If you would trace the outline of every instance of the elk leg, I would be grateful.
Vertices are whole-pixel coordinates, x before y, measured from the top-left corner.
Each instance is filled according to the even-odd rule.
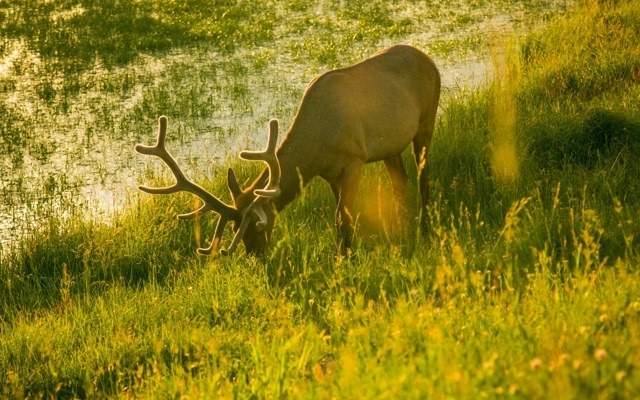
[[[429,194],[429,167],[427,159],[430,143],[434,127],[434,122],[423,124],[413,141],[413,152],[417,168],[421,204],[420,211],[420,223],[422,228],[426,228],[427,215],[427,209]]]
[[[403,163],[401,155],[390,158],[384,160],[384,163],[391,180],[394,201],[397,209],[401,210],[405,209],[408,180],[408,176]]]
[[[331,184],[332,189],[337,202],[335,221],[337,232],[337,245],[342,254],[347,254],[347,250],[352,248],[353,220],[351,210],[357,191],[361,175],[362,163],[355,163],[343,168],[341,177],[336,184]]]

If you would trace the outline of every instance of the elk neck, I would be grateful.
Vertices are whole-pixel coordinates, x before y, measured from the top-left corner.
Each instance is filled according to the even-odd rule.
[[[280,163],[281,171],[281,175],[280,184],[281,194],[272,200],[273,204],[278,212],[285,208],[287,205],[297,198],[304,186],[316,175],[308,165],[308,156],[299,152],[292,146],[291,141],[286,138],[276,152]],[[251,196],[249,202],[256,198],[253,194],[253,190],[263,188],[267,185],[269,177],[269,171],[266,167],[248,188],[243,191]]]

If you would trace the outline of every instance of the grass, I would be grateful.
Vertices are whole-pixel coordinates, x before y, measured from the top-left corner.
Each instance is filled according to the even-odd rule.
[[[355,257],[348,260],[335,257],[332,195],[319,181],[279,216],[269,255],[249,260],[239,251],[231,258],[195,256],[197,243],[211,236],[214,221],[203,217],[201,230],[173,216],[194,206],[190,196],[136,197],[127,208],[106,221],[71,205],[65,216],[46,206],[38,228],[0,256],[0,386],[3,397],[110,397],[163,398],[186,397],[495,398],[633,398],[640,390],[639,260],[640,204],[637,176],[640,139],[640,5],[637,0],[612,2],[585,1],[538,32],[510,39],[494,56],[495,78],[479,89],[458,91],[444,102],[430,156],[433,189],[429,232],[422,236],[413,222],[402,228],[385,219],[389,186],[381,166],[367,166],[357,205],[359,211]],[[143,72],[142,102],[131,107],[133,118],[118,122],[145,135],[159,112],[171,115],[172,150],[188,135],[187,121],[202,121],[200,116],[180,117],[209,103],[202,116],[228,107],[251,114],[254,79],[231,56],[221,68],[237,73],[220,75],[209,66],[194,68],[178,60],[160,73],[178,79],[187,72],[194,83],[177,93],[155,84],[154,72]],[[191,157],[190,175],[216,193],[226,193],[223,168],[232,163],[242,182],[257,174],[256,166],[221,161]],[[366,47],[315,34],[293,43],[291,49],[309,55],[315,48],[304,41],[323,40],[315,67],[343,62]],[[355,2],[352,9],[336,9],[331,2],[323,4],[339,16],[334,25],[358,16],[361,7],[392,7],[386,3]],[[132,73],[125,68],[111,81],[113,93],[128,93]],[[254,64],[268,72],[275,55],[258,47]],[[224,92],[235,96],[231,107],[200,100]],[[297,93],[287,85],[278,106],[285,115],[296,110],[285,100]],[[210,79],[229,80],[213,94],[196,91]],[[316,3],[300,1],[286,4],[302,18]],[[185,24],[182,33],[167,36],[198,41],[194,24]],[[462,25],[476,18],[470,3],[467,17],[455,15]],[[167,178],[150,172],[147,178],[161,185]],[[389,14],[366,9],[372,19]],[[329,29],[322,17],[315,29]],[[100,55],[99,42],[90,52]],[[395,35],[386,30],[380,40]]]

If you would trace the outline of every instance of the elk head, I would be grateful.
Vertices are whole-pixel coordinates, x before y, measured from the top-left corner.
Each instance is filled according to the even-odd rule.
[[[220,216],[210,245],[206,248],[198,248],[197,253],[208,256],[218,248],[227,222],[232,221],[234,233],[232,241],[228,248],[220,251],[223,255],[231,255],[243,239],[248,254],[257,253],[263,251],[267,244],[273,224],[274,212],[269,201],[280,194],[280,165],[275,151],[278,134],[278,121],[274,119],[269,122],[269,132],[267,148],[263,151],[241,151],[240,157],[247,160],[267,162],[269,172],[267,185],[262,189],[256,189],[251,192],[242,192],[230,168],[228,174],[228,184],[234,200],[234,206],[229,206],[212,194],[186,178],[174,159],[165,148],[165,142],[167,127],[167,117],[161,116],[159,120],[159,130],[156,144],[152,146],[147,146],[139,144],[135,146],[136,152],[146,155],[152,155],[161,159],[170,169],[176,179],[176,183],[172,186],[161,188],[155,188],[140,186],[139,189],[150,194],[170,194],[182,191],[194,194],[203,201],[203,205],[197,210],[187,214],[178,215],[178,219],[191,219],[212,210]]]

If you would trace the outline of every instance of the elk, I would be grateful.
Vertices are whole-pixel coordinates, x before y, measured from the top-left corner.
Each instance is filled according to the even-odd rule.
[[[264,152],[241,151],[240,157],[249,160],[262,160],[268,165],[247,189],[241,190],[232,168],[228,168],[228,185],[234,205],[228,205],[186,178],[164,146],[168,118],[160,116],[157,143],[153,146],[136,145],[135,150],[141,154],[157,156],[166,163],[176,178],[175,185],[164,188],[138,187],[143,191],[154,194],[166,194],[186,191],[198,196],[204,203],[198,210],[177,217],[187,219],[211,210],[220,215],[210,247],[197,249],[200,254],[210,254],[219,246],[226,223],[232,220],[235,233],[229,247],[220,251],[225,255],[231,255],[242,240],[249,255],[263,252],[268,246],[277,213],[293,201],[312,178],[319,176],[330,185],[337,203],[335,218],[338,248],[344,255],[352,246],[353,224],[352,209],[364,164],[383,160],[391,179],[393,196],[396,202],[402,204],[406,201],[408,177],[400,154],[411,143],[417,169],[421,206],[420,216],[424,219],[429,193],[427,156],[434,129],[440,93],[440,74],[434,63],[426,54],[411,46],[397,45],[378,52],[369,58],[351,66],[330,71],[315,77],[307,87],[298,110],[289,129],[277,150],[278,121],[274,119],[269,122],[268,145]]]

